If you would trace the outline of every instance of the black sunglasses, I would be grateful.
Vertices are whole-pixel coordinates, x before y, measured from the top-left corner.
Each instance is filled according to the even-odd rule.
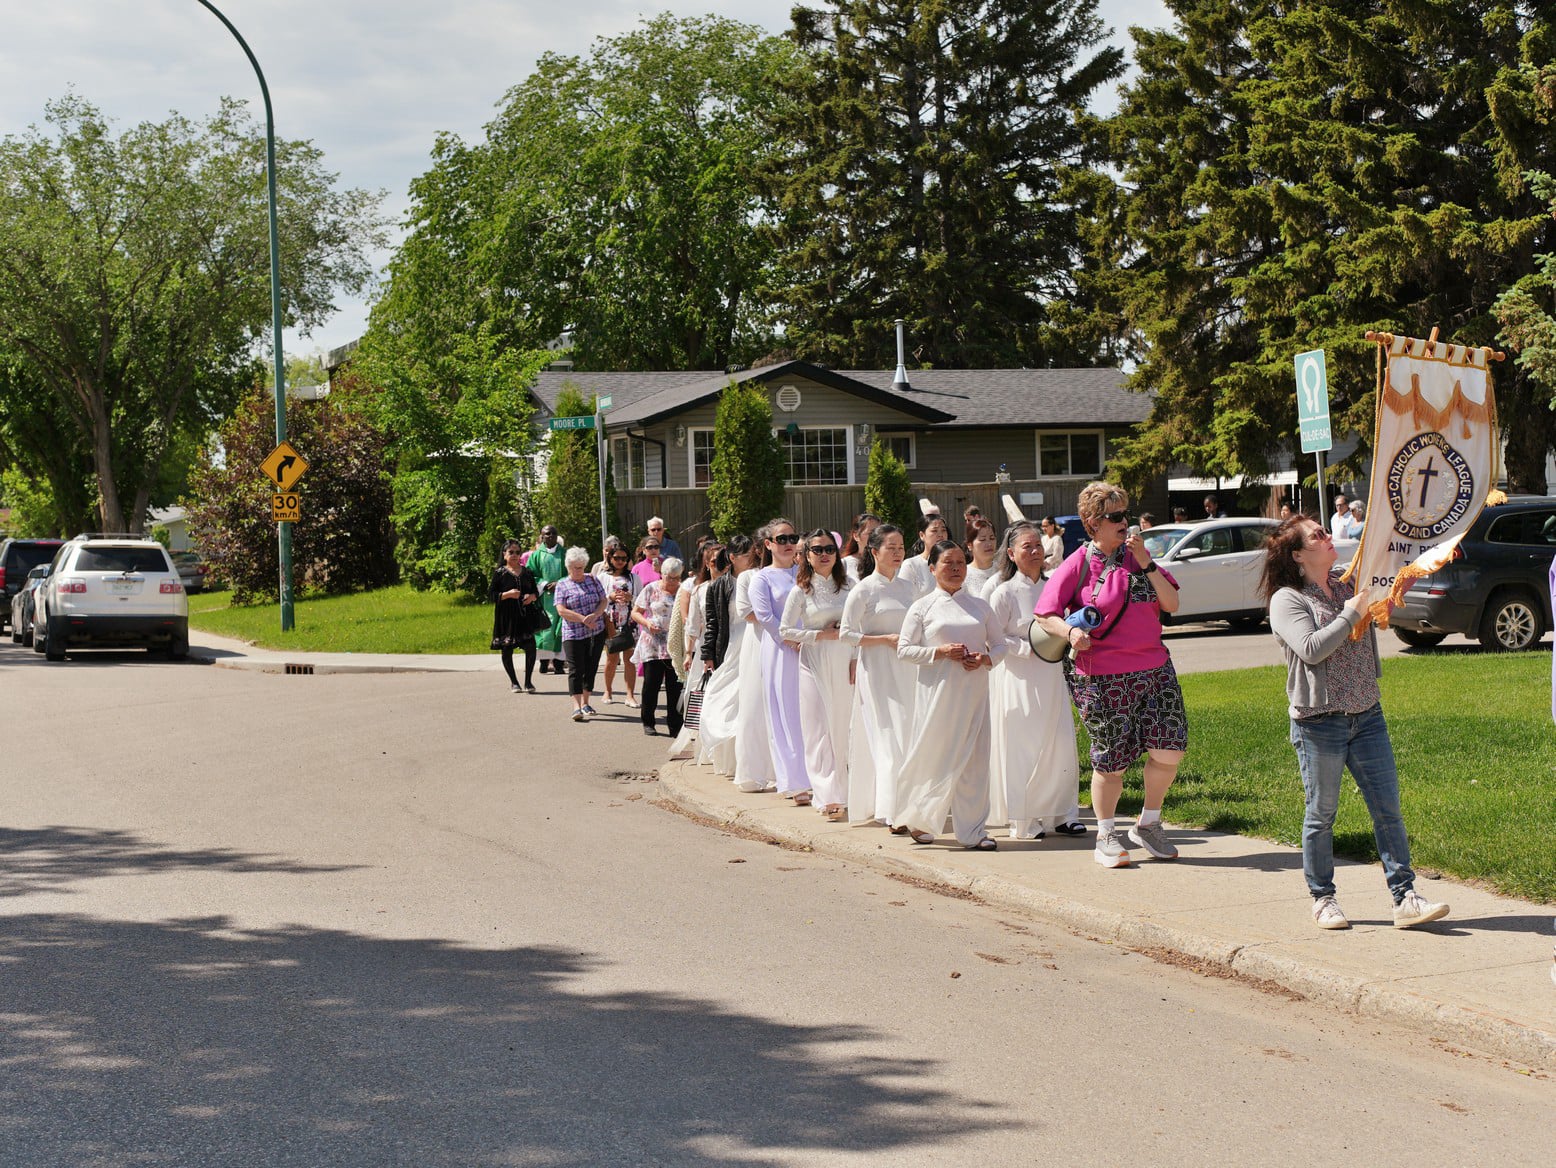
[[[1117,510],[1108,513],[1104,513],[1101,518],[1105,521],[1111,523],[1128,523],[1131,518],[1131,513],[1127,510]]]
[[[771,537],[773,542],[777,544],[788,545],[798,543],[801,538],[798,534],[781,534]]]
[[[812,545],[808,550],[812,555],[831,556],[836,556],[838,549],[835,545]]]

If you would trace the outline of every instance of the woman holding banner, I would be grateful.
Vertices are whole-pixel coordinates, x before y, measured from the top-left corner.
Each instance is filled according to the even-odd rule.
[[[1349,924],[1334,895],[1333,831],[1343,772],[1349,769],[1372,817],[1375,842],[1394,903],[1393,926],[1404,929],[1446,917],[1449,905],[1430,902],[1415,892],[1407,837],[1400,811],[1397,769],[1377,687],[1381,669],[1373,627],[1353,641],[1351,633],[1363,620],[1370,598],[1368,588],[1355,588],[1333,571],[1336,555],[1332,533],[1310,517],[1297,516],[1280,525],[1270,536],[1261,590],[1269,603],[1271,627],[1281,644],[1288,668],[1287,690],[1292,743],[1296,751],[1306,799],[1302,838],[1304,875],[1313,899],[1314,920],[1320,929],[1347,929]]]

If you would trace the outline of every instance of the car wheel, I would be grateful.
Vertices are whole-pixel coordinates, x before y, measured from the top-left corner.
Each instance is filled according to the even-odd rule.
[[[11,632],[11,640],[13,644],[23,644],[23,635],[20,629],[13,624]]]
[[[1406,645],[1416,648],[1432,648],[1441,643],[1446,637],[1447,633],[1428,632],[1397,627],[1392,630],[1397,638]]]
[[[1529,593],[1519,590],[1494,593],[1484,611],[1479,628],[1479,641],[1485,649],[1499,652],[1525,650],[1536,644],[1544,634],[1544,617],[1543,608],[1539,601]]]
[[[60,626],[55,618],[49,617],[46,623],[46,628],[44,654],[48,661],[63,661],[65,657],[65,645]]]
[[[35,639],[35,630],[32,622],[28,620],[21,634],[21,640],[24,645],[29,646],[33,646]]]
[[[1250,616],[1231,618],[1227,621],[1234,632],[1243,633],[1255,633],[1265,621],[1263,615]]]
[[[187,631],[182,631],[174,634],[169,640],[166,647],[166,654],[168,659],[174,661],[184,660],[188,656],[189,644]]]

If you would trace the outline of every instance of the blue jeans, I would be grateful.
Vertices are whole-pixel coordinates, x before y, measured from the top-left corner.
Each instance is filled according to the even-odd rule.
[[[1376,846],[1396,905],[1414,885],[1406,833],[1400,811],[1397,769],[1386,724],[1380,704],[1361,714],[1332,714],[1304,720],[1291,720],[1291,741],[1297,753],[1306,799],[1302,839],[1304,876],[1314,898],[1334,894],[1333,830],[1344,769],[1349,769],[1371,814]]]

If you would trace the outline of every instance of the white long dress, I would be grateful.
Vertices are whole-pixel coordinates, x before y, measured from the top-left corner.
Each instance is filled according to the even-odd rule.
[[[954,595],[938,589],[914,602],[905,617],[898,648],[899,656],[918,665],[913,733],[897,786],[897,823],[917,832],[941,833],[949,810],[956,839],[966,847],[974,847],[984,836],[989,807],[990,678],[983,669],[967,671],[960,660],[936,659],[935,648],[959,642],[972,652],[989,654],[996,663],[1005,655],[1005,639],[988,603],[960,588]]]
[[[1036,657],[1020,627],[1032,618],[1044,585],[1018,573],[991,591],[989,601],[996,620],[1005,633],[1007,650],[1002,662],[995,667],[991,687],[991,821],[997,823],[1009,818],[1011,838],[1034,839],[1048,821],[1055,824],[1071,818],[1077,803],[1079,774],[1071,704],[1061,665]]]
[[[711,764],[717,774],[729,776],[735,774],[742,652],[749,625],[737,613],[742,584],[749,573],[742,573],[730,591],[727,647],[723,660],[714,671],[705,688],[701,716],[699,761]]]
[[[854,647],[841,639],[819,640],[816,634],[840,623],[848,594],[856,587],[847,579],[841,589],[828,576],[813,576],[808,590],[797,586],[786,596],[781,628],[784,640],[799,644],[799,707],[806,765],[815,801],[823,807],[848,803],[848,738],[854,698],[848,676]]]
[[[711,579],[696,585],[691,595],[684,624],[682,645],[672,647],[672,652],[677,654],[677,662],[683,662],[688,651],[692,654],[692,665],[685,670],[683,696],[683,706],[692,689],[699,681],[702,670],[698,652],[705,624],[705,601],[708,589],[711,583]],[[672,744],[669,752],[672,757],[691,748],[693,741],[700,739],[699,728],[685,724]]]
[[[848,594],[839,635],[856,648],[857,664],[849,765],[849,818],[852,823],[879,819],[895,824],[896,780],[904,761],[913,724],[913,709],[918,667],[900,658],[895,648],[885,645],[860,646],[863,635],[899,634],[909,608],[917,598],[911,583],[900,576],[889,579],[876,571]]]
[[[916,597],[923,597],[935,591],[937,587],[935,580],[927,561],[923,556],[913,556],[906,559],[898,575],[914,587]]]
[[[748,618],[752,613],[750,590],[758,574],[755,568],[741,574],[736,581],[734,614],[736,621],[742,630],[738,669],[739,676],[736,716],[734,784],[742,791],[757,792],[767,789],[776,783],[776,774],[769,742],[767,701],[761,666],[762,644],[757,628]]]

